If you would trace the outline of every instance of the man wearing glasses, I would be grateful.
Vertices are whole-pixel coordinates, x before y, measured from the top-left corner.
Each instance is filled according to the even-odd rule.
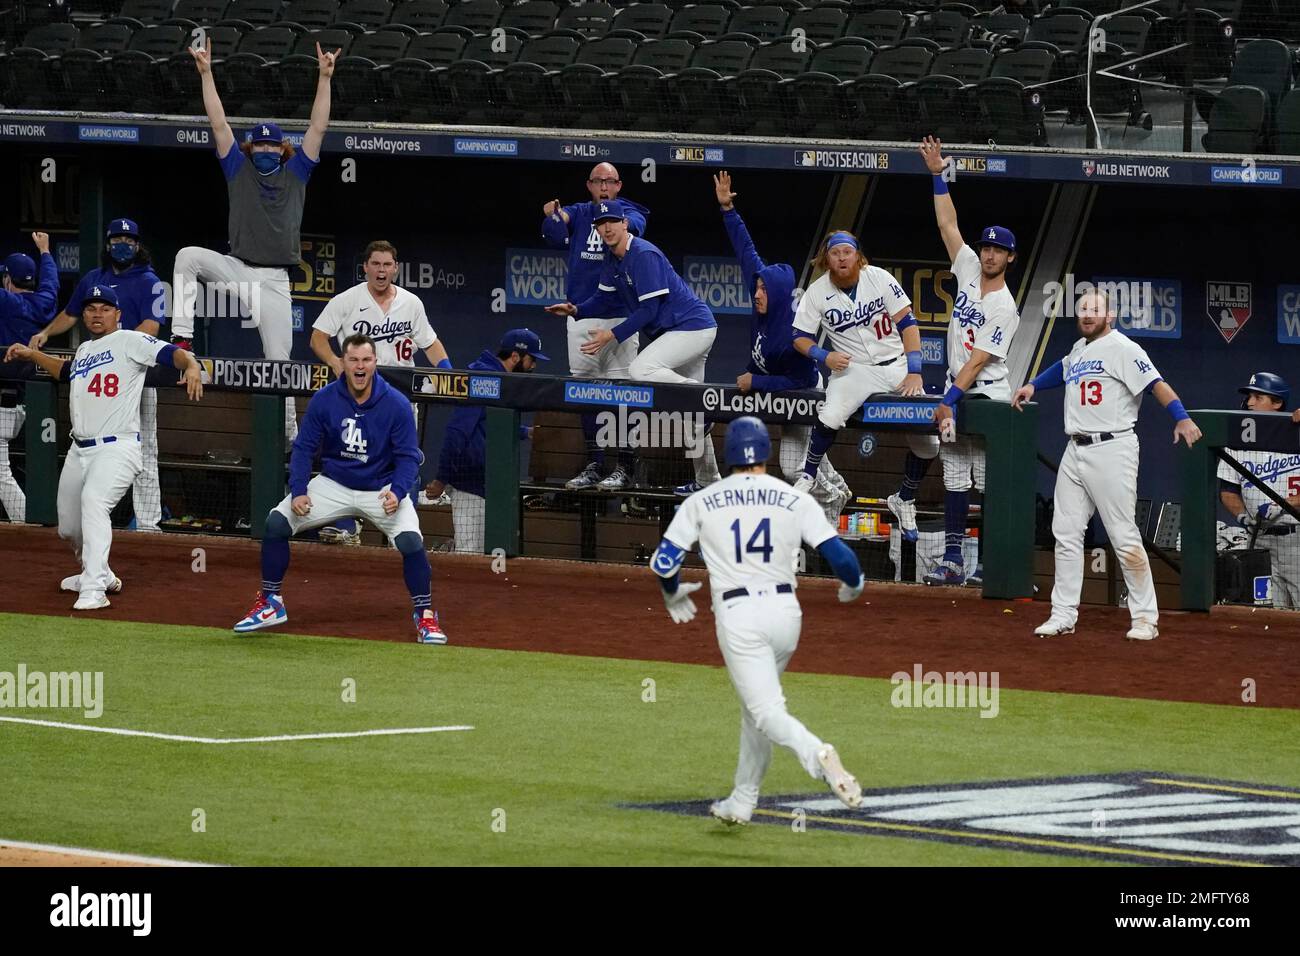
[[[586,183],[592,201],[565,206],[557,198],[544,205],[543,237],[550,247],[568,252],[567,302],[583,302],[595,296],[606,255],[606,246],[595,226],[594,220],[600,201],[618,199],[622,184],[617,169],[610,163],[600,163],[592,169]],[[609,316],[599,312],[580,318],[570,316],[567,321],[568,354],[571,374],[578,377],[606,379],[629,379],[629,365],[638,354],[639,336],[634,334],[595,353],[585,353],[581,348],[595,332],[610,330],[625,319],[627,315]],[[604,451],[597,443],[597,417],[594,412],[581,415],[586,451],[587,463],[581,473],[565,484],[571,491],[595,488],[604,491],[620,491],[631,486],[635,465],[634,451],[618,448],[618,463],[607,476],[603,475]],[[630,233],[644,237],[649,209],[629,200],[622,200]]]

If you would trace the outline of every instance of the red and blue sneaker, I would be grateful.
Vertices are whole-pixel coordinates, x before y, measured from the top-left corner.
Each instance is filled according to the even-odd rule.
[[[244,618],[234,625],[233,630],[241,634],[284,623],[287,619],[287,612],[282,598],[277,594],[268,595],[259,592],[257,600]]]
[[[418,643],[444,645],[448,640],[447,636],[441,629],[436,611],[426,609],[422,614],[417,613],[413,615],[416,627],[417,635],[416,639]]]
[[[925,575],[922,580],[926,585],[939,586],[961,586],[965,578],[964,569],[962,565],[949,559],[944,559],[937,564],[934,571]]]

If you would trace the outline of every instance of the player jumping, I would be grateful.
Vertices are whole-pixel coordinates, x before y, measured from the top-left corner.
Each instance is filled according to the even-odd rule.
[[[710,806],[712,815],[728,824],[748,823],[758,803],[760,787],[771,760],[773,742],[790,749],[810,776],[826,781],[836,796],[850,809],[861,804],[861,785],[843,766],[834,747],[820,740],[787,711],[779,678],[797,647],[803,615],[795,593],[794,557],[804,542],[820,551],[842,582],[837,595],[844,604],[857,600],[865,583],[858,561],[829,524],[814,499],[765,472],[772,445],[764,422],[749,415],[732,422],[727,431],[723,454],[730,471],[728,477],[690,496],[680,507],[649,563],[658,577],[669,614],[675,623],[690,622],[697,612],[691,595],[702,583],[681,583],[678,576],[687,550],[697,546],[709,572],[718,643],[742,706],[739,760],[730,796]]]

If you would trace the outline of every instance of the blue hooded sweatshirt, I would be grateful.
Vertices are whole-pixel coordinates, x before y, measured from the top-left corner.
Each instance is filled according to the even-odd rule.
[[[723,212],[723,220],[737,257],[749,292],[753,297],[758,277],[764,281],[769,306],[765,315],[753,311],[750,330],[751,356],[746,370],[752,375],[752,388],[757,391],[774,392],[818,387],[818,373],[815,360],[798,352],[793,345],[793,333],[795,273],[791,266],[783,263],[767,265],[758,254],[745,223],[735,208]]]

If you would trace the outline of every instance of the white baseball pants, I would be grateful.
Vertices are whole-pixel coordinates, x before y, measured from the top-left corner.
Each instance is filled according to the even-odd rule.
[[[590,332],[600,329],[611,330],[625,319],[621,318],[603,319],[598,318],[580,319],[570,316],[567,321],[567,341],[570,370],[573,376],[588,378],[629,379],[631,362],[637,357],[639,334],[632,335],[624,343],[612,342],[594,356],[582,352],[580,346],[587,341]]]
[[[677,383],[700,383],[704,381],[705,365],[717,332],[716,327],[700,330],[666,332],[644,347],[631,363],[629,369],[630,376],[634,381]],[[710,436],[702,429],[697,435],[697,447],[702,448],[702,453],[691,459],[696,481],[703,486],[720,479],[715,450]]]
[[[1283,608],[1300,608],[1300,532],[1294,532],[1289,535],[1281,536],[1260,535],[1256,544],[1265,548],[1270,552],[1272,602],[1274,607]]]
[[[22,427],[25,420],[25,406],[18,405],[10,408],[0,408],[0,504],[11,523],[23,523],[25,519],[25,494],[12,473],[9,454],[9,444],[16,438]]]
[[[825,391],[825,401],[818,420],[828,428],[837,432],[871,395],[895,391],[907,374],[905,360],[900,359],[884,366],[853,362],[846,369],[831,372]],[[908,432],[905,438],[914,454],[923,459],[932,459],[938,453],[939,445],[937,435]]]
[[[1132,620],[1157,624],[1158,616],[1156,594],[1148,557],[1135,521],[1136,492],[1139,461],[1139,442],[1133,431],[1104,442],[1081,446],[1070,440],[1061,461],[1054,493],[1055,582],[1052,594],[1052,617],[1073,624],[1077,621],[1084,571],[1083,546],[1085,531],[1094,511],[1099,514],[1119,563],[1128,592],[1128,602]]]
[[[739,757],[730,799],[752,810],[758,802],[760,787],[771,761],[773,743],[789,748],[812,778],[823,779],[816,753],[823,743],[798,720],[788,713],[779,678],[797,647],[803,614],[795,595],[752,589],[750,595],[722,602],[720,591],[714,593],[714,608],[717,638],[731,679],[742,704]]]
[[[485,498],[452,487],[448,489],[452,500],[453,533],[457,552],[484,554],[485,519]]]
[[[986,470],[986,461],[982,438],[970,435],[958,435],[953,443],[940,443],[939,454],[943,468],[944,488],[949,491],[968,491],[973,487],[981,493],[985,490]]]
[[[110,515],[112,510],[130,487],[142,466],[140,441],[133,435],[118,436],[114,442],[83,448],[74,443],[70,447],[60,475],[57,493],[58,535],[69,541],[81,564],[81,596],[103,596],[113,576],[108,563],[112,534]]]
[[[379,496],[382,491],[390,489],[388,485],[372,490],[356,490],[346,487],[322,474],[317,474],[308,483],[307,494],[311,501],[311,509],[308,515],[301,517],[292,511],[292,494],[286,496],[273,510],[284,516],[293,534],[334,523],[342,518],[357,517],[365,518],[389,538],[390,544],[402,532],[421,533],[418,515],[409,495],[401,499],[397,510],[391,515],[385,513]]]

